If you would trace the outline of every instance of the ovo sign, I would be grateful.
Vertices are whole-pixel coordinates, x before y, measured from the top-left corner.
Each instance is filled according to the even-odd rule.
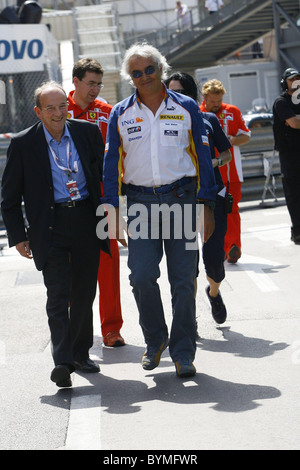
[[[43,71],[48,62],[54,62],[58,65],[58,46],[56,41],[49,31],[46,25],[40,24],[14,24],[10,25],[0,25],[0,66],[1,74],[17,74],[27,72],[34,72]]]
[[[8,60],[6,59],[11,58],[15,60],[21,60],[25,58],[33,59],[37,59],[42,56],[44,47],[42,41],[38,39],[27,40],[23,39],[22,41],[12,40],[13,41],[4,40],[0,40],[0,61]]]

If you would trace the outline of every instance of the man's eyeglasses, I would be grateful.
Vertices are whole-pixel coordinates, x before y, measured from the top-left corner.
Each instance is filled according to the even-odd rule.
[[[142,77],[143,74],[148,75],[154,74],[156,70],[155,66],[151,65],[150,65],[145,68],[144,72],[142,71],[137,70],[133,70],[131,73],[132,78],[136,78],[135,79]]]
[[[82,79],[81,81],[87,86],[91,89],[94,88],[103,89],[104,87],[105,86],[101,83],[90,82],[86,82]]]

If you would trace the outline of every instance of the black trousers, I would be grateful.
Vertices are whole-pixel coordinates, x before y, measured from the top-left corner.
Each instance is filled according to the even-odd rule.
[[[215,219],[215,230],[209,239],[202,247],[202,253],[205,270],[207,275],[217,283],[221,282],[225,278],[224,259],[225,254],[224,247],[224,240],[227,229],[227,215],[225,212],[225,198],[217,195],[214,213]]]
[[[299,186],[300,168],[299,160],[300,156],[300,150],[299,153],[295,155],[291,154],[292,153],[286,154],[280,152],[279,157],[280,155],[281,168],[283,176],[282,179],[283,188],[287,206],[291,220],[292,224],[292,233],[295,235],[300,235],[300,190]],[[292,159],[291,164],[286,164],[291,160],[292,156],[294,159],[294,165]]]
[[[55,207],[55,220],[53,230],[53,240],[43,272],[44,282],[47,289],[47,303],[46,307],[51,337],[53,358],[55,365],[67,364],[73,372],[74,368],[74,360],[82,360],[88,358],[89,350],[93,344],[93,304],[96,292],[100,253],[99,244],[96,234],[96,225],[95,210],[91,203],[81,206],[68,208],[60,207]]]

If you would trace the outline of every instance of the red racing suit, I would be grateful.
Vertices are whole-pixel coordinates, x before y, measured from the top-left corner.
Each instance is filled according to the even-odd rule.
[[[112,332],[119,332],[123,323],[121,308],[120,291],[120,264],[118,242],[114,239],[110,239],[111,258],[108,254],[101,252],[98,275],[99,297],[99,304],[101,327],[103,337]],[[75,103],[73,99],[74,90],[69,93],[68,100],[68,109],[69,113],[68,118],[83,119],[98,124],[103,138],[104,144],[106,140],[107,125],[112,106],[97,99],[95,100],[84,110]],[[101,181],[102,192],[103,194],[103,186]]]
[[[232,154],[232,159],[230,163],[219,168],[225,187],[229,180],[229,190],[233,197],[233,204],[232,213],[227,216],[227,230],[224,242],[225,257],[227,257],[229,251],[232,245],[236,245],[241,251],[241,222],[238,205],[241,199],[241,183],[243,182],[242,165],[240,149],[238,146],[232,146],[230,150]],[[242,134],[251,135],[251,131],[246,126],[240,110],[235,106],[230,104],[222,103],[221,107],[216,115],[224,131],[227,136],[236,136]],[[200,106],[200,110],[204,112],[206,111],[204,100]]]

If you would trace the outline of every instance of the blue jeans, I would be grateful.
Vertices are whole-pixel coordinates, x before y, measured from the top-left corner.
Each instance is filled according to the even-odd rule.
[[[157,348],[168,336],[168,329],[165,319],[158,281],[160,274],[159,264],[165,251],[168,274],[171,290],[173,319],[170,335],[169,352],[173,361],[182,358],[194,359],[196,346],[195,297],[195,279],[197,267],[197,249],[195,242],[192,249],[186,249],[191,246],[191,240],[195,241],[196,215],[196,182],[192,181],[178,189],[165,194],[149,194],[128,190],[127,196],[128,221],[130,236],[128,242],[128,265],[131,272],[129,277],[139,312],[140,323],[144,336],[146,344]],[[157,215],[157,211],[164,207],[167,212]]]

